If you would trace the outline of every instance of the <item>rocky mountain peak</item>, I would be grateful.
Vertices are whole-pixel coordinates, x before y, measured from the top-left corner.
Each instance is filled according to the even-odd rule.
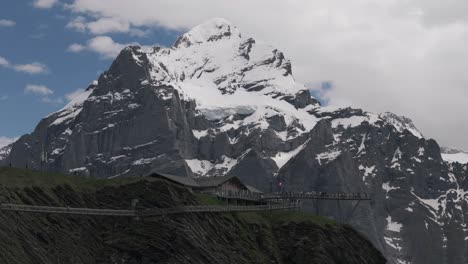
[[[189,47],[193,45],[208,42],[212,42],[217,41],[222,39],[237,38],[241,37],[239,30],[230,22],[222,18],[213,18],[193,28],[189,31],[178,38],[174,45],[175,48],[183,48]]]
[[[379,115],[379,117],[383,119],[387,122],[394,126],[399,132],[404,132],[402,131],[406,130],[410,132],[414,135],[420,138],[424,137],[421,132],[417,129],[413,122],[410,118],[403,116],[399,116],[393,113],[389,112],[386,112]]]

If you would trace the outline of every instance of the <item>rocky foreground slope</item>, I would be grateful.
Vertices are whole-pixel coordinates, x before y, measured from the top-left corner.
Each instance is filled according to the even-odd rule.
[[[19,264],[104,263],[108,264],[159,263],[295,263],[335,263],[376,264],[385,263],[383,256],[361,235],[348,226],[343,226],[324,219],[310,217],[300,213],[288,212],[258,214],[254,213],[181,215],[147,218],[138,221],[126,218],[49,215],[42,215],[30,213],[2,212],[0,216],[0,263]],[[129,208],[131,199],[138,198],[142,207],[168,207],[178,205],[192,205],[207,200],[193,195],[183,188],[161,181],[152,179],[116,180],[105,182],[86,179],[76,180],[60,176],[13,169],[0,168],[0,202],[38,205],[124,209]]]
[[[125,48],[109,68],[81,95],[61,110],[44,118],[32,133],[3,149],[0,159],[4,164],[106,178],[144,175],[156,170],[191,177],[211,175],[237,175],[246,183],[265,191],[276,190],[279,181],[285,190],[367,192],[372,195],[371,203],[362,203],[352,215],[353,203],[342,203],[340,212],[336,203],[307,204],[308,209],[336,219],[341,216],[370,239],[388,258],[391,263],[463,263],[468,261],[466,207],[468,165],[443,161],[438,143],[424,137],[409,119],[389,113],[375,114],[358,109],[323,107],[293,76],[293,66],[282,52],[253,38],[244,36],[235,26],[222,19],[214,19],[196,27],[180,37],[173,47],[145,49],[135,46]]]

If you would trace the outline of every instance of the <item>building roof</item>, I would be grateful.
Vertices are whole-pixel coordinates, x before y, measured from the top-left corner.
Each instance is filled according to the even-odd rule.
[[[163,178],[172,182],[183,185],[189,187],[199,187],[199,185],[198,183],[194,181],[194,179],[188,177],[184,177],[167,174],[156,172],[153,173],[149,175],[152,177],[154,177]]]
[[[155,177],[165,179],[171,182],[185,186],[195,188],[206,188],[217,187],[235,178],[240,184],[242,186],[249,190],[257,190],[254,192],[261,192],[252,187],[248,187],[242,183],[238,177],[232,175],[230,176],[222,176],[202,177],[194,178],[177,176],[158,172],[154,172],[150,174],[150,177]]]
[[[249,192],[254,193],[263,194],[263,192],[257,189],[252,186],[248,185],[245,185]]]
[[[216,187],[234,178],[238,178],[237,177],[230,175],[232,176],[223,176],[203,177],[199,177],[194,179],[198,184],[199,186],[203,188],[210,187]]]

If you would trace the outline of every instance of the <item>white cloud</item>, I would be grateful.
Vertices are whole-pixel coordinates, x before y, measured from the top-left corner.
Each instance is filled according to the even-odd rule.
[[[24,90],[27,93],[38,94],[36,95],[45,96],[51,95],[55,92],[54,91],[43,85],[27,84]]]
[[[100,18],[93,21],[90,21],[83,16],[77,16],[70,21],[65,27],[71,29],[81,32],[88,32],[95,35],[100,35],[112,33],[126,33],[132,36],[143,37],[147,35],[149,31],[134,27],[131,27],[130,23],[124,20],[107,17]]]
[[[16,25],[16,22],[11,20],[5,19],[0,19],[0,27],[12,27]]]
[[[16,65],[13,67],[16,71],[21,72],[32,74],[36,74],[47,73],[48,71],[47,67],[43,64],[35,62],[33,63]]]
[[[0,56],[0,66],[5,67],[9,67],[10,65],[9,61],[5,58]]]
[[[330,103],[350,102],[354,105],[376,112],[391,111],[411,117],[424,134],[436,138],[444,145],[457,146],[468,149],[468,141],[464,140],[468,132],[468,115],[468,78],[466,72],[468,65],[468,14],[468,2],[464,0],[450,0],[441,2],[437,0],[358,0],[354,1],[324,0],[311,1],[307,0],[283,1],[259,0],[207,0],[197,1],[171,0],[169,5],[166,1],[142,0],[74,0],[70,6],[73,11],[92,17],[96,20],[107,18],[128,22],[131,27],[164,27],[172,29],[186,29],[213,17],[224,17],[239,26],[244,35],[250,35],[276,46],[291,59],[295,78],[303,82],[321,83],[324,79],[333,81],[335,87],[326,94],[330,96]]]
[[[65,98],[69,101],[71,101],[85,92],[85,89],[78,89],[70,93],[65,95]]]
[[[66,28],[73,29],[82,32],[86,31],[87,27],[87,25],[86,18],[82,16],[77,16],[79,17],[76,17],[72,20],[66,25]]]
[[[97,36],[89,41],[88,44],[88,48],[93,51],[102,55],[103,57],[108,58],[115,58],[119,53],[126,45],[114,42],[112,38],[107,36]]]
[[[6,58],[0,56],[0,67],[3,67],[7,68],[12,69],[18,72],[22,72],[30,74],[39,74],[48,73],[48,69],[47,66],[41,63],[36,62],[25,64],[13,64],[9,62]]]
[[[16,141],[17,139],[18,141],[18,137],[12,138],[8,137],[0,136],[0,148],[4,147]]]
[[[128,22],[126,22],[119,20],[111,18],[102,18],[95,21],[88,23],[87,26],[91,33],[96,34],[96,35],[109,33],[116,32],[129,32],[130,30],[130,26]]]
[[[98,36],[91,39],[84,45],[75,43],[70,45],[67,50],[71,52],[77,53],[85,50],[88,51],[94,52],[98,54],[105,59],[114,59],[120,52],[123,48],[130,44],[123,44],[115,42],[111,37],[107,36]]]
[[[67,51],[77,53],[82,51],[87,48],[86,47],[80,44],[74,43],[75,44],[71,44],[68,48]]]
[[[38,8],[44,9],[48,9],[51,8],[58,3],[58,0],[35,0],[34,2],[34,6]]]

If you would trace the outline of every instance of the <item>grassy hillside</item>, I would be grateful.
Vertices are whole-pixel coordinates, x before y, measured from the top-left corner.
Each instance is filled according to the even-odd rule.
[[[51,215],[11,212],[0,212],[0,263],[18,264],[83,263],[133,263],[319,263],[386,263],[381,254],[364,238],[349,227],[340,225],[326,219],[305,213],[279,211],[260,213],[192,214],[145,218],[139,221],[130,218]],[[179,205],[208,204],[220,204],[217,200],[203,195],[193,194],[183,188],[160,180],[149,178],[134,178],[102,180],[10,168],[0,168],[0,202],[5,203],[100,208],[129,208],[132,199],[139,198],[141,207],[169,207]]]

